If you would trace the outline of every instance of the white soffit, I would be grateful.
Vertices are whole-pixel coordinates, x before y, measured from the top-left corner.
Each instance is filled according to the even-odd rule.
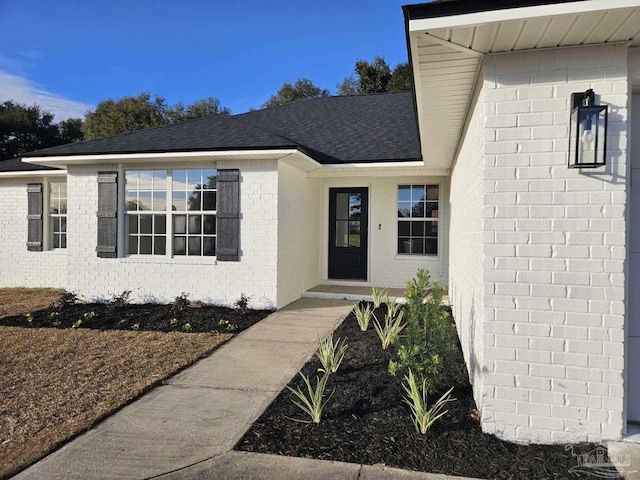
[[[632,46],[640,46],[640,0],[589,0],[575,2],[517,8],[422,19],[409,20],[409,38],[412,60],[423,158],[427,166],[439,168],[450,168],[453,163],[465,124],[483,57],[487,54],[537,49],[609,43],[627,42]]]

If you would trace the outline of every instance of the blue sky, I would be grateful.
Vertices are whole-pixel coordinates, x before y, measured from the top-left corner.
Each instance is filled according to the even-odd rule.
[[[286,81],[292,82],[299,77],[308,77],[317,85],[335,92],[337,83],[352,72],[356,58],[372,60],[375,54],[384,56],[391,66],[407,60],[402,5],[411,2],[395,0],[326,0],[318,2],[299,0],[232,0],[228,1],[180,0],[0,0],[0,101],[11,99],[30,104],[38,103],[55,113],[57,121],[72,116],[79,116],[103,99],[137,94],[144,91],[164,96],[170,104],[180,100],[186,103],[210,96],[216,97],[236,114],[258,107]]]

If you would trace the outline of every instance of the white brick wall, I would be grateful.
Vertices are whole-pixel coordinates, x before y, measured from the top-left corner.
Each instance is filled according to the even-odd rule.
[[[483,356],[476,351],[476,361],[484,371],[481,395],[474,384],[484,429],[512,440],[544,442],[618,439],[623,431],[624,319],[624,292],[626,173],[627,89],[626,46],[613,45],[512,53],[487,57],[478,111],[487,112],[481,123],[473,118],[452,177],[452,208],[451,279],[454,303],[481,296],[474,308],[483,313],[484,328],[474,343],[464,338],[471,314],[456,306],[464,346],[483,344]],[[570,93],[594,88],[602,103],[610,105],[608,148],[608,167],[594,171],[567,169],[567,160]],[[464,275],[476,275],[480,264],[483,275],[482,291],[470,280],[464,284]],[[464,185],[482,185],[484,192],[471,195]],[[475,244],[454,237],[475,232]],[[475,212],[467,219],[458,219],[459,209]],[[483,248],[478,252],[478,223],[482,231]],[[477,137],[485,138],[484,148],[478,146]],[[483,172],[476,172],[482,156]],[[467,264],[459,264],[467,256]]]
[[[504,282],[513,285],[515,274],[509,270],[484,271],[482,252],[485,235],[482,219],[485,206],[483,194],[485,182],[485,174],[483,150],[484,134],[484,92],[475,100],[475,104],[459,155],[452,171],[450,202],[451,207],[450,236],[449,293],[463,351],[476,399],[481,398],[483,390],[484,327],[483,290],[484,280]],[[497,228],[503,231],[499,242],[511,242],[519,234],[515,232],[515,221],[510,218],[501,218],[488,223],[490,228]],[[497,350],[495,355],[508,361],[515,360],[515,353],[500,347],[492,347]],[[507,185],[516,177],[508,177],[502,181]],[[479,409],[483,406],[481,402],[477,402]]]
[[[327,263],[328,253],[328,210],[329,188],[350,187],[369,187],[369,284],[377,286],[404,288],[407,281],[414,277],[418,269],[424,268],[430,271],[434,279],[447,283],[449,255],[448,235],[449,227],[449,178],[443,177],[414,175],[408,176],[320,178],[323,209],[322,215],[321,250],[321,280],[326,282],[328,271]],[[397,193],[398,185],[427,184],[440,186],[438,256],[397,255]]]
[[[44,287],[65,288],[67,281],[67,255],[65,250],[51,250],[39,252],[28,251],[26,246],[27,238],[27,196],[26,187],[27,183],[41,183],[47,181],[43,178],[30,177],[17,179],[0,179],[0,287]]]
[[[95,250],[97,234],[96,212],[97,208],[97,187],[96,174],[98,170],[117,170],[117,166],[77,167],[69,169],[68,182],[69,208],[69,271],[68,288],[90,299],[103,298],[126,289],[131,290],[137,300],[170,301],[182,292],[190,293],[191,298],[228,305],[233,303],[242,291],[251,298],[251,307],[275,307],[277,300],[277,165],[277,161],[243,161],[239,162],[218,162],[217,168],[240,168],[241,211],[240,234],[241,256],[239,262],[216,262],[205,258],[125,258],[111,259],[97,258]]]
[[[278,173],[278,303],[279,308],[299,298],[303,292],[319,284],[320,274],[320,235],[322,222],[320,217],[322,206],[319,182],[306,178],[305,172],[279,161]]]

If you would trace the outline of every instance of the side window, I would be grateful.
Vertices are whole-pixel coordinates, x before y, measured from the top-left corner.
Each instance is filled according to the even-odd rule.
[[[67,248],[67,186],[66,182],[49,182],[49,239],[51,248],[56,249],[60,249]]]
[[[397,250],[398,254],[421,255],[437,255],[438,240],[439,185],[398,185],[398,245]]]

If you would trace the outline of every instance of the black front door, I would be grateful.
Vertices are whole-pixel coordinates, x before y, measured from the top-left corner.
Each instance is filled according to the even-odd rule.
[[[329,266],[328,270],[329,278],[336,279],[367,279],[368,212],[368,188],[330,188],[329,211]]]

